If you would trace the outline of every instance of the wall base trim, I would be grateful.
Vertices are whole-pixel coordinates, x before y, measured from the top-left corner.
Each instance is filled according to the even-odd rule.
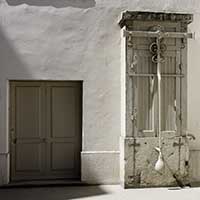
[[[82,151],[81,154],[120,154],[120,151]]]
[[[119,158],[120,156],[119,151],[83,151],[81,154],[81,169],[82,167],[81,174],[81,181],[91,184],[118,184],[119,182]]]

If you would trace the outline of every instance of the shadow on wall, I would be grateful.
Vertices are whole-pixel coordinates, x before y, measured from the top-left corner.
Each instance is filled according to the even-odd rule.
[[[10,79],[18,78],[23,77],[31,78],[31,74],[27,71],[26,66],[17,50],[14,46],[11,41],[0,27],[0,59],[1,63],[0,68],[0,119],[0,152],[2,155],[0,159],[0,184],[4,184],[6,183],[8,179],[7,162],[7,158],[8,158],[5,153],[9,150],[8,149],[9,143],[8,145],[7,140],[8,136],[4,133],[6,133],[7,125],[6,127],[7,121],[6,123],[7,104],[6,100],[7,94],[7,80]]]
[[[90,8],[95,6],[96,4],[95,0],[6,0],[9,6],[15,6],[23,4],[31,5],[36,6],[52,6],[58,8],[70,7],[83,8]]]
[[[16,48],[11,42],[11,41],[1,29],[0,27],[0,58],[1,62],[0,75],[0,80],[4,82],[5,82],[6,79],[10,79],[24,77],[31,78],[31,74],[27,71],[26,66],[26,65],[22,59],[21,60],[22,57]]]

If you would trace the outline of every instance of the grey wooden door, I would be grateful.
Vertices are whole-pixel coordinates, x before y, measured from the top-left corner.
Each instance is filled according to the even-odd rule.
[[[11,165],[11,180],[20,180],[55,179],[61,178],[72,179],[76,179],[80,178],[80,162],[81,140],[81,100],[82,96],[81,91],[81,82],[63,82],[37,81],[10,81],[10,131]]]

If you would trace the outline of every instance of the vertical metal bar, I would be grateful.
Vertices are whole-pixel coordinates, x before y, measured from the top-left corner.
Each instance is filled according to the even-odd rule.
[[[180,119],[181,107],[181,79],[179,78],[177,78],[175,82],[176,84],[175,92],[176,102],[176,125],[177,131],[176,129],[177,133],[175,134],[180,135],[181,133],[181,123]],[[181,68],[180,70],[181,62],[180,51],[177,51],[176,54],[176,72],[177,74],[181,74]]]
[[[160,72],[161,68],[160,70],[161,64],[161,57],[160,52],[161,54],[160,47],[160,38],[158,37],[156,38],[157,48],[157,75],[158,87],[157,85],[158,89],[158,125],[157,123],[158,127],[158,131],[159,143],[159,149],[161,146],[161,70]]]
[[[139,78],[137,77],[132,77],[132,88],[133,86],[132,94],[132,98],[133,104],[132,102],[133,113],[134,113],[136,117],[134,121],[133,128],[133,137],[137,137],[138,135],[138,117],[137,113],[139,109],[138,101],[139,95],[138,89],[139,85]],[[137,73],[138,69],[138,65],[142,65],[140,64],[141,60],[140,59],[135,67],[135,70]],[[137,56],[139,56],[137,51],[135,50],[133,51],[134,55],[136,52]]]

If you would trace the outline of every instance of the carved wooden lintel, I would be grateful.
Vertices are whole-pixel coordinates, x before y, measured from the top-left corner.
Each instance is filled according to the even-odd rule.
[[[122,16],[121,21],[120,19],[119,24],[121,28],[127,25],[128,22],[133,21],[165,21],[176,22],[180,22],[184,28],[183,29],[190,23],[193,21],[193,15],[191,14],[173,13],[152,12],[139,12],[131,11],[127,11],[123,13]]]

